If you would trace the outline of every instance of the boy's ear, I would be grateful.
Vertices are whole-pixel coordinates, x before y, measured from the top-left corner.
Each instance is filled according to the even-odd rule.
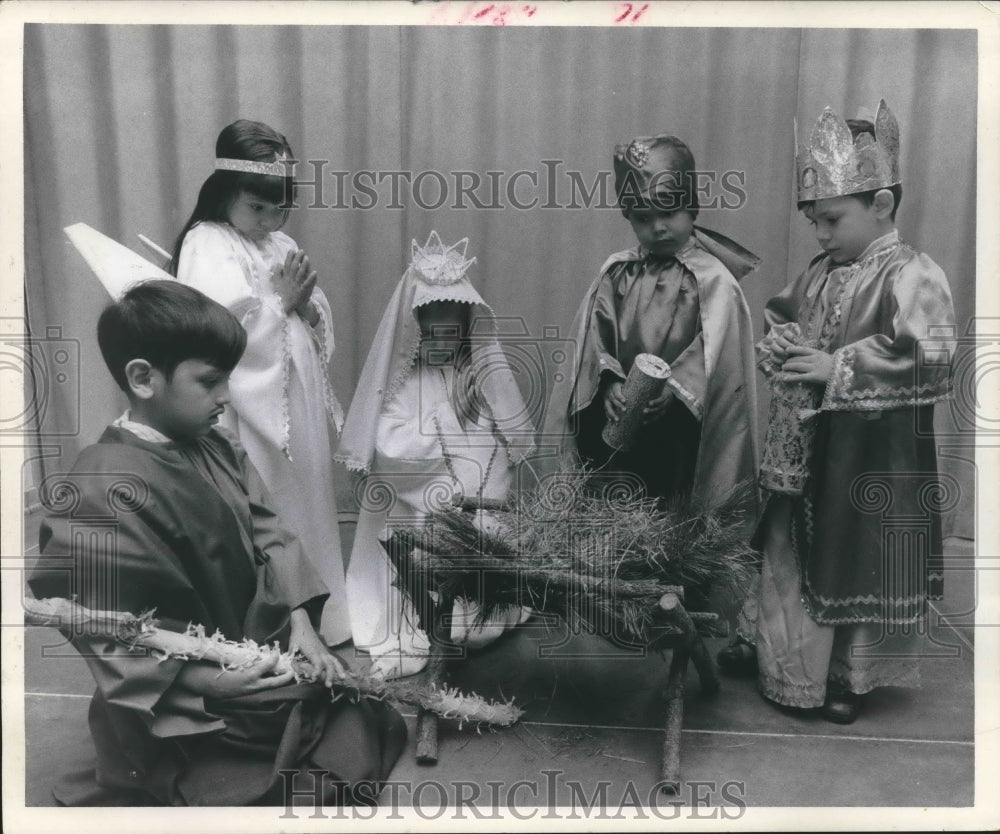
[[[874,196],[873,203],[876,213],[879,219],[889,219],[895,204],[895,198],[890,190],[886,189],[880,189]]]
[[[153,377],[155,370],[146,359],[136,358],[127,363],[125,367],[125,375],[129,385],[130,393],[140,399],[150,399],[154,393]]]

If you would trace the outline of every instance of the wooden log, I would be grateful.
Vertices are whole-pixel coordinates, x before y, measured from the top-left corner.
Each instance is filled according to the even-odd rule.
[[[207,635],[202,627],[192,625],[183,633],[160,628],[152,614],[137,617],[131,613],[88,609],[73,601],[60,598],[38,599],[27,597],[23,600],[25,624],[59,628],[65,634],[72,631],[115,641],[132,650],[151,651],[163,657],[173,657],[192,662],[208,662],[218,664],[222,670],[245,668],[279,654],[275,672],[293,671],[300,680],[311,680],[314,675],[313,666],[304,658],[294,656],[273,646],[259,645],[251,641],[238,642],[226,640],[221,634]],[[512,702],[489,702],[474,693],[467,694],[454,689],[444,692],[439,682],[433,687],[418,681],[386,681],[381,677],[348,669],[345,675],[334,677],[333,692],[351,697],[367,697],[405,703],[427,709],[463,724],[499,726],[512,726],[523,712]]]
[[[508,511],[510,508],[510,502],[505,499],[484,498],[463,498],[458,501],[457,505],[463,512],[474,512],[478,510],[491,511]]]
[[[689,657],[686,647],[679,646],[673,650],[666,691],[666,712],[665,729],[661,767],[661,790],[668,793],[678,794],[680,789],[680,755],[685,675]]]
[[[416,751],[416,760],[418,764],[425,765],[437,764],[438,758],[438,725],[437,716],[432,712],[421,707],[418,712],[416,735],[417,744]]]
[[[602,432],[602,439],[612,450],[625,450],[630,447],[642,423],[644,410],[648,402],[659,395],[663,390],[670,373],[667,363],[655,355],[642,353],[636,357],[624,383],[622,392],[626,403],[625,409],[617,422],[607,422]]]
[[[696,635],[690,646],[691,659],[698,674],[702,692],[707,695],[715,694],[720,688],[719,679],[714,662],[703,640],[700,635]]]
[[[713,694],[719,690],[719,682],[715,667],[707,648],[697,631],[691,616],[684,607],[679,596],[673,592],[662,595],[658,606],[671,620],[679,625],[686,638],[683,642],[698,673],[703,692],[707,694]]]
[[[436,764],[439,758],[438,745],[438,717],[436,713],[421,707],[417,717],[417,731],[416,760],[418,764],[427,765]],[[427,687],[440,688],[444,683],[446,675],[446,659],[435,646],[432,650],[426,674]]]
[[[499,576],[517,577],[529,590],[533,589],[543,598],[548,585],[587,594],[600,592],[619,597],[646,597],[681,591],[680,586],[666,584],[654,579],[623,580],[607,576],[594,576],[561,569],[540,568],[534,563],[515,557],[495,557],[477,554],[436,554],[417,545],[406,557],[409,570],[434,576],[439,583],[450,576],[486,572]]]

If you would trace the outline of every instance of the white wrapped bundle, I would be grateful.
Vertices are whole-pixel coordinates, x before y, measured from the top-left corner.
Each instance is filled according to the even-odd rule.
[[[609,447],[615,450],[627,450],[634,439],[642,422],[644,408],[650,400],[656,397],[662,392],[670,373],[669,365],[662,359],[654,355],[644,353],[637,356],[624,383],[623,391],[627,407],[618,422],[608,422],[602,432],[602,438]]]

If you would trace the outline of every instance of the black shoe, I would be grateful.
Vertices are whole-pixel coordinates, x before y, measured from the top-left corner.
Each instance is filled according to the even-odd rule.
[[[825,719],[831,722],[845,725],[852,724],[856,719],[861,709],[863,699],[861,695],[844,690],[833,690],[828,692],[825,702],[822,708],[822,714]]]
[[[719,668],[729,674],[736,676],[755,676],[758,671],[758,665],[755,647],[742,638],[737,637],[735,641],[721,650],[717,655],[717,661]]]

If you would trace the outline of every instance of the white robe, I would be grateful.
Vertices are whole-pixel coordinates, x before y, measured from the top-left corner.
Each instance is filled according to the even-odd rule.
[[[232,402],[222,421],[235,431],[265,483],[283,523],[300,538],[306,552],[330,591],[319,632],[332,646],[352,637],[346,602],[344,570],[334,486],[334,472],[329,424],[340,428],[342,413],[330,387],[326,369],[334,348],[331,313],[327,299],[319,289],[314,289],[310,300],[320,317],[314,328],[295,313],[286,315],[271,279],[274,272],[298,246],[283,232],[274,232],[261,242],[251,241],[226,224],[203,222],[191,229],[183,242],[177,278],[229,308],[248,332],[247,350],[230,379]]]
[[[476,425],[460,424],[449,398],[455,371],[449,366],[429,368],[418,363],[393,398],[383,405],[377,428],[375,454],[371,473],[365,476],[357,531],[347,575],[347,587],[355,645],[372,653],[374,668],[391,677],[416,673],[425,665],[430,643],[418,625],[413,607],[392,584],[396,573],[379,541],[386,536],[386,527],[418,525],[431,511],[449,504],[457,493],[469,498],[504,499],[511,484],[511,465],[506,451],[483,416]],[[493,640],[504,630],[526,619],[530,611],[518,608],[498,613],[487,623],[470,627],[478,612],[474,604],[455,603],[451,638],[475,649]]]

